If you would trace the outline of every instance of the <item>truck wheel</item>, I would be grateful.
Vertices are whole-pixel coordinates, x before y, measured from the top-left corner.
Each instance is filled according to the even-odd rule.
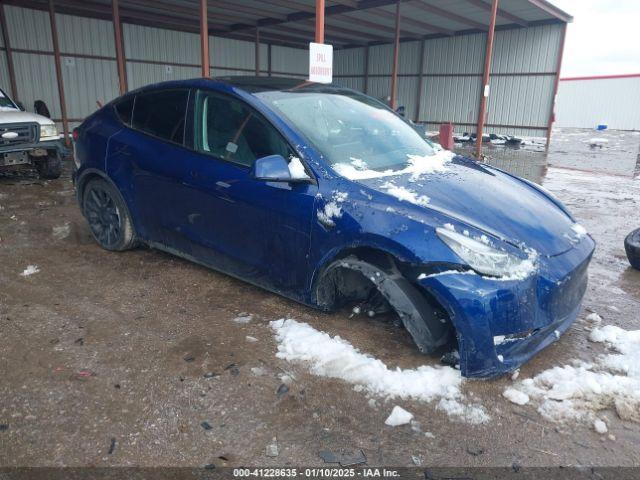
[[[634,269],[640,270],[640,228],[631,232],[625,239],[624,243],[627,256],[629,262]]]
[[[45,179],[55,179],[59,178],[62,172],[62,162],[59,153],[54,153],[36,162],[36,168],[38,172],[40,178]]]
[[[102,248],[112,251],[123,251],[135,247],[135,235],[130,215],[123,199],[118,191],[111,185],[103,179],[95,179],[89,181],[83,191],[83,212],[94,237]]]

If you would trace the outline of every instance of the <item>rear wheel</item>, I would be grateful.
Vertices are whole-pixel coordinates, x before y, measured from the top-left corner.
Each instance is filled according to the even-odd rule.
[[[57,153],[50,153],[47,157],[37,160],[35,165],[38,172],[40,178],[45,179],[55,179],[59,178],[62,172],[62,163],[60,155],[56,152]]]
[[[625,239],[624,243],[627,256],[629,262],[634,269],[640,270],[640,228],[631,232]]]
[[[132,248],[135,244],[135,236],[132,222],[124,201],[118,191],[111,185],[103,179],[95,179],[88,182],[83,193],[83,211],[93,235],[102,248],[113,251],[122,251]]]

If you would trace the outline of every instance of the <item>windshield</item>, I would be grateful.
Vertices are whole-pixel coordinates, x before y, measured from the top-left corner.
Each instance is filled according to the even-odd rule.
[[[402,170],[409,166],[413,158],[435,155],[436,147],[424,139],[419,133],[380,102],[355,92],[345,91],[316,92],[292,91],[259,92],[256,95],[285,117],[311,141],[340,174],[348,170],[362,171],[393,171]]]
[[[18,110],[17,106],[16,106],[10,98],[1,90],[0,91],[0,110]]]

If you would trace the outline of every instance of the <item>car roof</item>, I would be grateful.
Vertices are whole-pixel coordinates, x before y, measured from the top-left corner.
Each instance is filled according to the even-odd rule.
[[[211,78],[196,78],[184,80],[177,80],[157,83],[145,86],[126,93],[125,96],[159,89],[182,88],[194,88],[219,87],[223,84],[229,87],[244,91],[251,94],[273,91],[280,91],[303,90],[307,92],[344,92],[350,90],[343,87],[335,86],[331,84],[321,84],[298,78],[254,76],[222,76]]]

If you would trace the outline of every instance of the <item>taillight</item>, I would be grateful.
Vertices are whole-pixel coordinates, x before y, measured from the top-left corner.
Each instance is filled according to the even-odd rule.
[[[74,141],[77,141],[78,138],[80,133],[78,128],[74,128],[72,132],[72,137]]]

